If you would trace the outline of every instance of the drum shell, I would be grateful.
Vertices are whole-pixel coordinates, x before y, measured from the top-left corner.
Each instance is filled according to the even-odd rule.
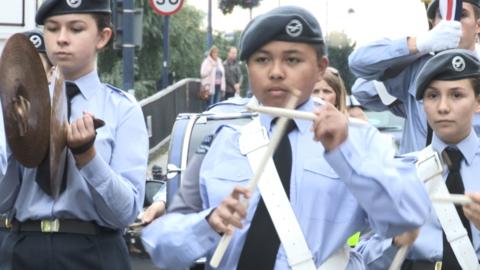
[[[212,134],[222,125],[243,125],[251,121],[256,114],[245,112],[239,113],[211,113],[189,114],[179,114],[176,120],[172,130],[168,156],[167,175],[169,171],[168,168],[176,167],[180,170],[177,174],[173,174],[167,181],[167,203],[172,200],[181,184],[183,175],[182,172],[186,167],[192,155],[196,152],[202,141],[206,136]]]

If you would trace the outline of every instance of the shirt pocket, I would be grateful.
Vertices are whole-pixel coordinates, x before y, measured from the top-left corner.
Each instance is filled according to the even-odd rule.
[[[233,190],[235,186],[246,186],[253,175],[252,174],[251,169],[248,163],[240,162],[234,165],[227,161],[223,161],[218,164],[215,167],[212,171],[206,173],[205,176],[204,182],[208,196],[208,200],[211,206],[216,206],[220,204],[226,197],[230,195]]]
[[[299,194],[308,194],[313,204],[306,206],[310,208],[303,207],[306,211],[311,219],[321,220],[334,223],[345,222],[351,219],[354,215],[355,210],[358,205],[356,200],[347,188],[345,184],[334,170],[329,165],[324,159],[318,158],[306,161],[304,167],[304,171],[303,184]]]

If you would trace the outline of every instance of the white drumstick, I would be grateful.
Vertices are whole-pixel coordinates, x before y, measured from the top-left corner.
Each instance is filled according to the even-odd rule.
[[[434,203],[452,203],[460,205],[466,205],[472,203],[472,202],[471,198],[462,194],[450,194],[446,195],[436,195],[431,197],[431,201]],[[407,252],[409,247],[407,244],[406,246],[402,246],[398,251],[394,258],[394,259],[389,269],[390,270],[399,270],[407,254]]]
[[[273,132],[271,140],[265,152],[265,154],[262,158],[258,167],[253,176],[248,183],[248,187],[252,193],[255,189],[267,163],[270,158],[272,157],[275,150],[280,142],[283,135],[287,127],[288,119],[284,117],[282,117],[277,120],[276,127]],[[210,261],[211,267],[216,268],[218,267],[227,249],[233,235],[224,234],[218,244]],[[287,108],[294,108],[298,100],[299,95],[296,90],[292,92],[294,92],[288,102]],[[248,204],[248,199],[244,199],[242,202],[246,207]]]
[[[432,202],[443,203],[453,203],[459,205],[465,205],[469,204],[473,202],[470,197],[467,196],[462,194],[450,194],[448,195],[436,195],[431,197]]]
[[[390,267],[389,266],[389,270],[400,270],[402,264],[406,257],[408,251],[409,245],[405,245],[400,247],[395,256]]]
[[[313,121],[316,119],[316,115],[314,113],[310,112],[299,111],[291,109],[287,109],[274,107],[264,106],[259,106],[247,104],[246,108],[251,111],[272,115],[272,116],[285,117],[292,119],[300,119]],[[349,117],[349,124],[354,126],[359,125],[363,125],[367,122],[356,118]]]

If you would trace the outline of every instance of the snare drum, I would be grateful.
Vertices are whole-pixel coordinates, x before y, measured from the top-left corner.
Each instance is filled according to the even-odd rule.
[[[190,159],[198,148],[200,144],[205,137],[214,133],[219,126],[228,124],[239,125],[243,125],[251,121],[256,115],[255,113],[245,112],[240,113],[212,113],[190,114],[182,114],[178,115],[172,131],[168,157],[167,174],[167,203],[172,200],[182,181],[182,171],[184,171]]]

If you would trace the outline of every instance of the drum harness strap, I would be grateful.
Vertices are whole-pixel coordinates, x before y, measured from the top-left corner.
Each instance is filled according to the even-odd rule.
[[[311,270],[316,269],[311,252],[308,247],[302,231],[294,213],[284,189],[272,158],[270,158],[262,175],[258,184],[258,188],[266,206],[287,256],[288,262],[290,267],[295,270]],[[260,123],[259,116],[249,123],[242,127],[239,140],[240,152],[248,158],[252,171],[256,171],[258,165],[264,154],[269,142],[268,134],[265,128]],[[349,248],[344,246],[331,256],[320,266],[319,270],[333,270],[344,269],[347,267],[349,259]]]
[[[433,207],[439,220],[443,230],[462,269],[480,269],[476,253],[469,238],[466,230],[462,223],[453,203],[439,202],[434,202]],[[424,182],[430,197],[449,195],[449,192],[442,174],[444,165],[439,155],[431,145],[420,151],[416,165],[419,178]]]

